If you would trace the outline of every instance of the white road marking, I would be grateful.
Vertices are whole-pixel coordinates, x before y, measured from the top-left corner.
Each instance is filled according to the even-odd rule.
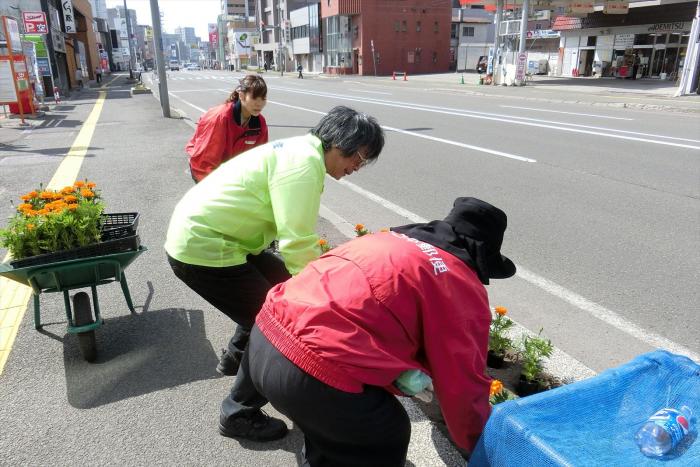
[[[675,353],[684,355],[700,363],[700,356],[691,350],[664,337],[644,329],[622,317],[617,313],[582,296],[556,283],[534,273],[520,265],[516,265],[517,269],[516,276],[532,284],[550,294],[566,302],[626,334],[653,347],[660,347]],[[338,183],[396,213],[415,223],[426,223],[428,220],[348,181],[340,180]]]
[[[405,102],[381,100],[368,97],[346,96],[335,94],[308,91],[289,88],[281,88],[275,87],[275,89],[322,97],[381,105],[400,108],[446,114],[479,119],[497,121],[506,123],[554,129],[560,131],[566,131],[649,143],[700,150],[700,146],[696,146],[682,143],[631,136],[615,133],[621,133],[667,139],[700,143],[700,140],[639,132],[576,124],[508,115],[449,108],[437,107]]]
[[[542,109],[525,107],[515,106],[501,105],[498,107],[507,108],[520,109],[534,111],[556,113],[574,115],[586,116],[590,116],[600,118],[609,119],[624,120],[631,121],[635,119],[630,118],[616,117],[593,114],[573,112],[560,111],[547,109]]]
[[[387,130],[405,134],[419,138],[426,139],[477,151],[497,156],[525,162],[535,162],[537,160],[482,147],[445,139],[431,136],[387,126],[382,125],[382,128]],[[323,115],[327,113],[306,108],[268,100],[268,104],[273,104]]]
[[[356,92],[369,93],[376,94],[391,95],[393,94],[389,92],[371,91],[355,89],[350,89],[349,91]]]
[[[168,94],[174,98],[178,100],[203,113],[205,113],[207,109],[204,109],[193,104],[183,99],[169,91]]]

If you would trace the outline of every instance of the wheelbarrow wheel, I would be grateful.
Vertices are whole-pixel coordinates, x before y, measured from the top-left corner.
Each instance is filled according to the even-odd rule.
[[[94,323],[89,295],[84,292],[79,292],[73,296],[74,320],[76,326],[80,326]],[[97,356],[95,330],[85,332],[77,333],[78,342],[81,353],[86,361],[91,362],[95,361]]]

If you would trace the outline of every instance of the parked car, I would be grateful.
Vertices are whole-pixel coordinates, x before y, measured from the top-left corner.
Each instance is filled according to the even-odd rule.
[[[171,60],[169,63],[169,67],[171,71],[178,71],[180,70],[180,66],[179,61],[175,60]]]
[[[486,73],[488,68],[488,56],[480,56],[477,62],[476,71],[480,74]]]

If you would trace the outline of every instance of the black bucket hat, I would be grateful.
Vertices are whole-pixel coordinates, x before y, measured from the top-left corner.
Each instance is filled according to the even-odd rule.
[[[451,225],[454,231],[460,239],[468,243],[473,243],[478,253],[475,259],[479,270],[484,270],[489,278],[501,279],[513,276],[517,270],[514,263],[500,252],[507,223],[507,216],[502,210],[480,199],[468,197],[460,197],[455,200],[453,208],[444,221]]]
[[[514,263],[500,252],[503,239],[507,224],[507,217],[503,211],[488,203],[479,199],[468,197],[461,197],[456,199],[450,212],[444,220],[435,220],[427,223],[413,224],[392,228],[391,230],[431,244],[456,256],[475,271],[483,284],[489,284],[489,279],[502,279],[514,276],[516,269]]]

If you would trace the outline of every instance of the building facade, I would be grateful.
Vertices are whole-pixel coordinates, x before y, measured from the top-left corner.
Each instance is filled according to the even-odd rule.
[[[629,77],[636,72],[634,77],[645,78],[655,78],[675,80],[682,71],[687,53],[691,26],[698,2],[686,2],[667,5],[634,8],[631,4],[628,15],[605,15],[601,12],[590,14],[584,18],[558,17],[553,28],[561,32],[560,51],[560,60],[562,64],[558,72],[562,76],[602,76]]]

